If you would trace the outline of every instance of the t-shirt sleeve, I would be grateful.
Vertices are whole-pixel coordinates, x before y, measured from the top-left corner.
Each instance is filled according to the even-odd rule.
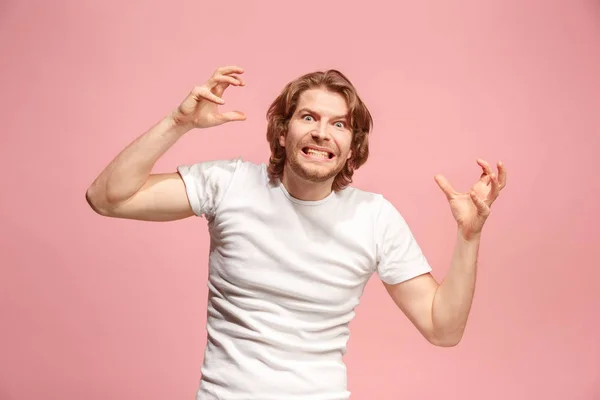
[[[234,175],[242,161],[239,159],[221,160],[201,162],[190,165],[181,165],[177,167],[177,171],[183,179],[185,186],[188,199],[192,209],[196,216],[203,216],[209,220],[214,217],[218,207],[229,187]]]
[[[377,272],[381,280],[389,284],[394,284],[399,283],[432,271],[428,262],[405,220],[393,205],[388,200],[384,199],[377,220]]]

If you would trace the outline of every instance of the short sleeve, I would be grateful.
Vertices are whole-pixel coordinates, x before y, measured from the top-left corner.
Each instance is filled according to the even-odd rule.
[[[188,199],[194,213],[198,216],[204,216],[208,219],[213,218],[218,207],[228,189],[236,171],[242,161],[238,159],[232,160],[222,160],[202,162],[190,165],[181,165],[177,167],[177,171],[182,178],[184,182]]]
[[[426,273],[431,272],[432,269],[418,244],[405,220],[393,205],[384,198],[382,204],[376,225],[377,255],[377,272],[381,280],[389,284],[396,284]]]

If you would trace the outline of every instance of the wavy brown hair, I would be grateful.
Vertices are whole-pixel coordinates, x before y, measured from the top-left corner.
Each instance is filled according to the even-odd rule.
[[[367,161],[369,153],[368,136],[373,126],[373,119],[368,109],[359,96],[355,88],[347,77],[337,70],[332,69],[324,71],[319,71],[306,74],[288,83],[277,98],[273,102],[266,113],[268,122],[266,138],[270,144],[271,154],[268,167],[268,173],[271,180],[282,177],[286,160],[286,152],[279,142],[279,137],[287,132],[287,126],[296,109],[300,95],[306,90],[320,88],[342,95],[345,99],[349,110],[349,122],[353,133],[351,146],[352,154],[345,164],[343,168],[334,179],[332,189],[337,192],[349,185],[352,181],[353,173]]]

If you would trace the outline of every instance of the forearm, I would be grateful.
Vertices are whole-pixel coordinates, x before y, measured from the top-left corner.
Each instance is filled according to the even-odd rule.
[[[167,116],[134,141],[118,154],[106,167],[95,180],[86,193],[89,202],[99,206],[111,204],[117,204],[130,198],[142,187],[147,180],[155,164],[166,151],[175,144],[177,140],[183,136],[189,128],[176,124],[172,116]]]
[[[471,307],[474,294],[476,280],[478,252],[480,243],[480,234],[473,236],[467,240],[458,232],[457,238],[449,271],[437,289],[433,300],[432,315],[434,335],[440,342],[452,345],[458,343],[462,337]]]

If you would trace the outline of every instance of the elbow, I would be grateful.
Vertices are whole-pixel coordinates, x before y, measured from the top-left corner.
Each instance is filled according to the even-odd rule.
[[[108,216],[109,214],[108,207],[105,206],[105,202],[101,201],[102,197],[100,193],[96,189],[92,184],[86,191],[85,197],[88,204],[93,211],[98,214],[102,216]]]
[[[429,342],[435,346],[440,347],[455,347],[462,341],[463,331],[451,334],[433,335],[426,338]]]
[[[445,339],[432,342],[431,343],[438,347],[445,347],[445,348],[458,346],[457,345],[460,343],[461,339],[459,338],[457,339]]]

